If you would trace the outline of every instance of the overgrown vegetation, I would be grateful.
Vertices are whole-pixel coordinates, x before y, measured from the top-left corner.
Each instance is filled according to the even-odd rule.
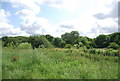
[[[36,36],[24,37],[20,36],[14,37],[10,37],[6,36],[2,37],[2,43],[0,40],[0,43],[3,47],[3,52],[1,58],[3,55],[2,71],[3,79],[62,79],[112,79],[118,79],[118,56],[120,56],[120,40],[119,42],[120,37],[120,33],[118,32],[107,35],[100,35],[97,37],[92,39],[92,38],[85,37],[81,36],[80,35],[77,31],[71,31],[73,32],[63,34],[61,37],[54,37],[50,35],[44,35]]]
[[[40,48],[32,50],[33,49],[19,49],[3,48],[3,53],[2,74],[3,75],[2,78],[5,79],[118,79],[118,57],[100,55],[96,55],[88,53],[85,53],[81,50],[83,50],[83,48],[79,49],[62,49],[58,48],[46,49]]]

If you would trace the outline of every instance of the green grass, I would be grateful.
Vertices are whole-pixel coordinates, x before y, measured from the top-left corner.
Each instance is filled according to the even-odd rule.
[[[2,41],[0,41],[0,81],[2,78]]]
[[[28,49],[19,49],[3,48],[2,59],[3,63],[2,64],[2,78],[5,79],[118,79],[118,57],[112,56],[107,56],[91,54],[87,53],[86,54],[81,50],[83,49],[76,50],[78,49],[34,49],[36,50]],[[15,61],[14,62],[12,58],[14,56],[19,56],[19,60]]]

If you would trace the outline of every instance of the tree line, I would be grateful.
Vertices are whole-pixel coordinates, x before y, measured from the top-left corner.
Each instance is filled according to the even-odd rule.
[[[34,36],[36,35],[32,36],[32,35],[28,37],[21,36],[11,37],[5,36],[1,38],[2,40],[2,45],[3,47],[7,47],[12,45],[14,49],[22,43],[27,43],[31,44],[31,45],[33,49],[38,48],[43,48],[41,47],[50,48],[55,48],[53,47],[62,48],[69,48],[74,47],[78,49],[81,47],[86,47],[87,49],[94,48],[109,48],[116,49],[120,48],[120,40],[119,42],[120,36],[120,32],[117,32],[107,35],[102,34],[98,36],[95,38],[91,38],[84,36],[80,36],[79,32],[77,31],[73,31],[69,32],[65,32],[67,33],[61,35],[61,37],[54,37],[48,34],[46,35],[42,35]]]

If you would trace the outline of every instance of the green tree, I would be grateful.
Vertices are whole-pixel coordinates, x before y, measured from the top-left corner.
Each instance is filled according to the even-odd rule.
[[[44,45],[46,49],[47,48],[52,48],[54,46],[43,36],[30,36],[29,39],[29,43],[31,43],[33,49],[36,48],[37,48],[41,45]]]
[[[82,46],[86,46],[87,43],[85,43],[89,40],[85,37],[81,36],[79,36],[79,42],[80,42],[84,45]]]
[[[62,40],[59,44],[59,47],[64,48],[66,44],[65,41]]]
[[[60,47],[60,42],[62,41],[61,38],[57,37],[55,37],[53,41],[54,46],[59,47]]]
[[[95,43],[98,48],[103,48],[108,46],[110,42],[110,37],[108,35],[104,35],[103,34],[99,35],[95,40]]]
[[[6,37],[2,37],[2,41],[3,47],[9,46],[7,45],[11,42],[8,37],[9,36],[4,36]]]
[[[54,37],[48,34],[46,35],[45,36],[49,42],[53,43]]]
[[[13,46],[11,47],[16,48],[19,44],[23,43],[28,42],[28,37],[24,37],[20,36],[12,37],[4,36],[6,37],[2,37],[3,46],[5,47],[6,46]]]
[[[78,40],[79,36],[79,35],[78,31],[71,31],[73,32],[63,34],[62,36],[61,34],[62,41],[63,39],[66,43],[67,44],[72,44],[73,45],[79,42]]]
[[[109,35],[110,37],[110,42],[114,42],[119,45],[120,45],[120,32],[115,32],[117,33],[113,33]]]

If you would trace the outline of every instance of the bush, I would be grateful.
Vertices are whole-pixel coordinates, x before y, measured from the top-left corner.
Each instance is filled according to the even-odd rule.
[[[23,49],[32,49],[32,48],[31,44],[27,43],[22,43],[16,48]]]
[[[105,50],[104,55],[109,56],[120,56],[119,51],[120,50],[114,50],[110,49],[106,51]]]
[[[109,44],[111,45],[108,46],[108,48],[117,49],[119,48],[119,45],[113,42]]]
[[[89,52],[90,53],[96,54],[96,50],[94,49],[90,49]]]
[[[77,49],[81,48],[80,47],[80,45],[79,44],[75,44],[73,47]]]
[[[111,54],[113,56],[119,56],[119,51],[117,50],[113,50]]]
[[[86,48],[89,49],[91,48],[90,45],[87,45]]]
[[[74,51],[71,49],[67,50],[66,49],[65,53],[72,53]]]
[[[67,44],[66,43],[65,48],[71,48],[73,46],[71,44]]]
[[[40,45],[39,48],[45,48],[45,46],[44,45]]]

